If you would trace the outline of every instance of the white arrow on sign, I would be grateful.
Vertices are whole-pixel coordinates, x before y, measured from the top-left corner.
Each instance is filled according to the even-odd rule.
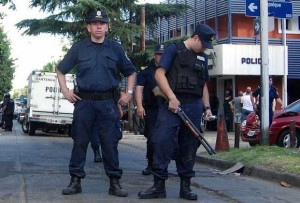
[[[253,3],[250,3],[248,7],[251,12],[255,12],[256,8],[257,9],[259,8],[254,4],[256,3],[251,2]]]
[[[260,26],[259,22],[256,22],[254,27],[257,33],[258,31],[259,33]]]

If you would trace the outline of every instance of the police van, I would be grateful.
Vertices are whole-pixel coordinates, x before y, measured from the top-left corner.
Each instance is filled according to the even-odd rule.
[[[22,129],[24,133],[28,133],[30,135],[34,135],[36,132],[36,130],[41,130],[45,132],[55,131],[62,134],[67,133],[70,135],[71,125],[72,124],[74,105],[65,98],[61,92],[56,73],[43,72],[39,72],[33,71],[28,78],[28,84],[27,107],[25,117],[22,123]],[[69,89],[74,89],[74,83],[75,75],[70,74],[66,74],[66,82]]]

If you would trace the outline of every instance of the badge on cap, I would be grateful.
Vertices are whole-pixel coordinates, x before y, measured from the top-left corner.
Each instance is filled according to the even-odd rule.
[[[102,18],[101,11],[98,10],[96,14],[97,19],[98,18]]]

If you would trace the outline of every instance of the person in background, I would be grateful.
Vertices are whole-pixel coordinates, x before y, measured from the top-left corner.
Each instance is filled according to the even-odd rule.
[[[210,95],[210,102],[212,115],[216,115],[217,117],[218,113],[219,105],[219,100],[215,93],[215,91],[212,91]],[[217,119],[213,120],[209,122],[207,122],[207,129],[210,130],[217,130]]]
[[[250,113],[254,111],[254,109],[253,104],[251,100],[251,96],[252,92],[251,93],[251,88],[249,85],[246,89],[246,91],[244,95],[243,95],[241,99],[242,107],[242,116],[241,121],[243,122]]]
[[[102,159],[100,145],[100,141],[98,129],[96,123],[95,124],[93,127],[92,135],[91,140],[91,147],[93,150],[94,156],[94,160],[95,164],[96,162],[100,162],[104,161]]]
[[[87,150],[91,138],[93,127],[96,123],[99,133],[103,159],[104,170],[110,181],[108,193],[115,196],[122,197],[126,197],[129,193],[122,188],[119,181],[122,176],[122,171],[119,166],[118,144],[122,134],[117,104],[124,105],[128,104],[132,97],[136,73],[136,69],[118,42],[110,40],[104,36],[108,30],[108,24],[109,20],[107,14],[98,9],[89,11],[86,20],[86,27],[91,36],[75,43],[74,43],[58,66],[56,71],[61,90],[64,96],[69,102],[74,103],[74,109],[71,135],[74,142],[69,167],[69,171],[71,178],[70,183],[67,188],[62,190],[62,195],[70,195],[82,192],[81,181],[86,175],[84,168]],[[76,86],[74,90],[69,90],[66,84],[66,79],[65,75],[76,66]],[[127,92],[120,95],[119,88],[119,73],[128,79],[127,88]]]
[[[142,171],[142,175],[150,175],[153,161],[153,148],[152,139],[151,139],[156,122],[158,113],[159,105],[158,97],[156,97],[152,91],[153,88],[157,86],[154,76],[157,66],[159,63],[162,55],[164,51],[164,45],[157,45],[155,48],[154,59],[150,65],[145,68],[145,69],[138,73],[137,77],[135,97],[137,106],[137,115],[144,119],[145,123],[144,135],[147,139],[147,149],[146,156],[148,163],[147,167]]]
[[[213,48],[211,39],[215,36],[215,32],[207,25],[198,23],[192,36],[184,41],[178,43],[174,43],[166,47],[163,55],[155,73],[155,78],[160,90],[167,100],[160,103],[158,117],[155,129],[153,133],[154,152],[153,155],[153,164],[151,172],[154,177],[154,185],[146,191],[142,191],[138,193],[139,198],[143,199],[162,198],[166,197],[165,181],[168,179],[168,165],[172,159],[177,146],[178,146],[178,153],[175,160],[178,174],[180,178],[180,189],[179,196],[184,199],[191,200],[197,200],[197,194],[192,192],[190,186],[191,184],[190,179],[195,176],[194,167],[197,149],[200,145],[199,141],[195,138],[177,114],[179,107],[183,110],[196,127],[200,130],[200,124],[204,106],[206,110],[204,116],[207,120],[211,114],[207,84],[209,77],[207,65],[207,56],[203,52],[208,48]],[[174,136],[177,140],[177,143],[174,142]]]
[[[241,100],[243,96],[243,92],[241,91],[239,91],[238,96],[234,98],[229,102],[230,106],[230,108],[233,112],[234,116],[234,123],[238,123],[239,124],[241,123],[242,113],[241,114],[242,110],[242,105]]]
[[[278,91],[273,85],[273,77],[271,76],[269,76],[269,99],[268,97],[269,103],[269,127],[272,123],[273,117],[273,101],[276,100],[281,106],[282,109],[283,103],[279,96]],[[259,86],[252,94],[252,101],[254,105],[254,110],[258,112],[259,119],[261,120],[261,95],[260,97],[261,92],[261,88]],[[254,100],[255,99],[257,100]]]
[[[229,102],[231,110],[233,111],[234,117],[235,135],[235,139],[234,146],[235,148],[239,148],[240,136],[241,119],[242,115],[242,105],[241,100],[243,96],[243,92],[241,91],[239,91],[238,96],[233,99],[233,100]]]
[[[10,94],[8,93],[7,92],[4,96],[3,109],[2,107],[4,122],[4,130],[7,131],[12,131],[13,124],[13,120],[14,108],[14,100],[10,98]]]
[[[21,113],[23,109],[20,103],[18,103],[15,109],[16,117],[17,120],[19,120],[20,114]]]
[[[232,131],[233,123],[233,114],[230,108],[230,104],[228,103],[232,100],[232,96],[231,95],[230,90],[226,89],[225,92],[223,107],[224,111],[224,115],[227,131],[227,132],[231,132]]]

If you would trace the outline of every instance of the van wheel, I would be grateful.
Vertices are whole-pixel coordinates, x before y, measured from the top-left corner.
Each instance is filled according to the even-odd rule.
[[[72,137],[71,132],[72,125],[68,125],[67,128],[67,133],[69,137]]]
[[[29,131],[29,135],[35,135],[36,128],[33,122],[29,122],[29,126],[28,131]]]
[[[28,129],[29,125],[28,127],[28,122],[24,121],[26,120],[24,119],[21,124],[22,124],[22,130],[24,133],[28,133]]]

